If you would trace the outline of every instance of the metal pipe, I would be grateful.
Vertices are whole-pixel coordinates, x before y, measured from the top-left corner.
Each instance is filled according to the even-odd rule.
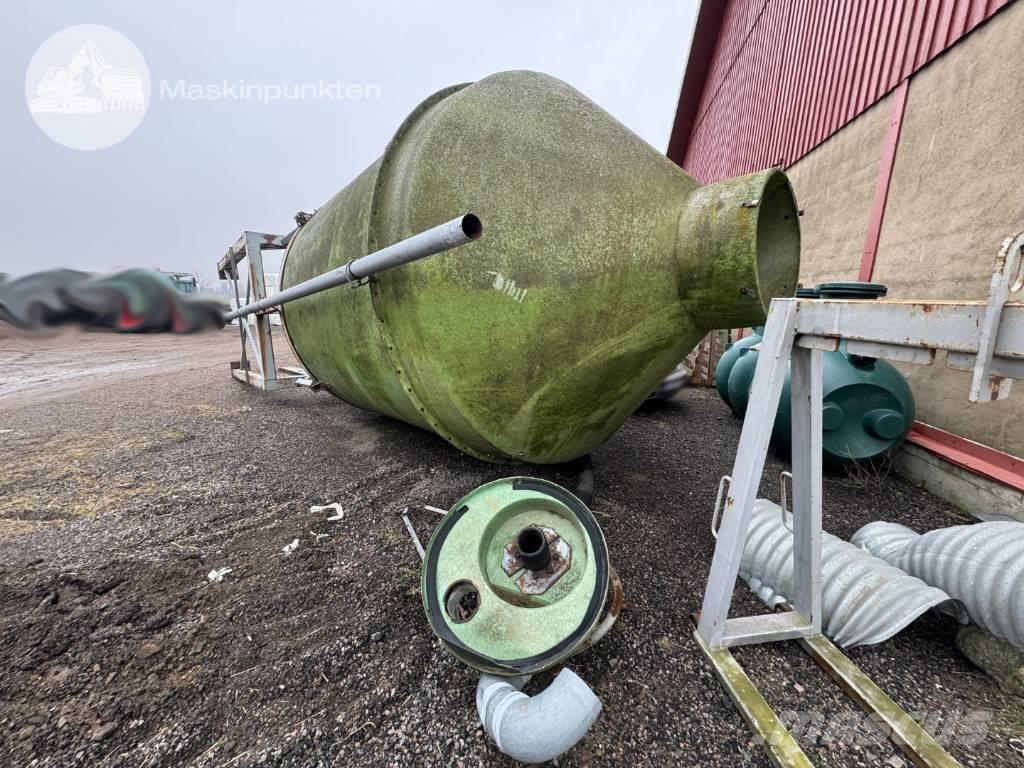
[[[822,531],[821,555],[822,603],[822,632],[842,648],[879,643],[892,637],[929,609],[936,608],[942,612],[958,615],[958,606],[943,586],[904,572],[896,562],[882,560],[871,547],[862,548],[856,537],[850,543]],[[738,573],[762,600],[772,607],[791,600],[796,588],[794,580],[794,541],[792,515],[769,500],[759,498],[754,504],[749,531]]]
[[[420,558],[421,562],[425,559],[425,551],[408,515],[409,507],[404,507],[401,513],[401,517],[409,534],[411,539]]]
[[[900,524],[878,521],[860,528],[851,538],[851,542],[896,567],[947,593],[961,604],[970,620],[999,638],[1004,639],[1019,648],[1024,648],[1024,524],[1015,520],[1004,520],[946,527],[920,534]]]
[[[338,286],[365,278],[380,272],[448,250],[477,239],[482,232],[482,225],[478,217],[470,212],[450,221],[393,244],[373,253],[353,260],[343,266],[293,286],[274,295],[243,306],[225,315],[225,323],[240,317],[264,310]]]

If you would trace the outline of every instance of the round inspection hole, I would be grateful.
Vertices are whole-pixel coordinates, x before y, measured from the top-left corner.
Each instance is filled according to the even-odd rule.
[[[444,601],[447,614],[454,623],[464,623],[472,619],[479,607],[480,601],[480,595],[478,589],[472,582],[463,580],[454,583],[447,590]]]

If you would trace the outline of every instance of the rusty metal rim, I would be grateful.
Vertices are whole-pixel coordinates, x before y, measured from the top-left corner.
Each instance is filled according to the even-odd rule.
[[[609,564],[609,584],[612,593],[610,605],[604,619],[594,628],[574,655],[578,654],[597,644],[611,629],[618,619],[624,607],[624,589],[620,578],[615,568]]]

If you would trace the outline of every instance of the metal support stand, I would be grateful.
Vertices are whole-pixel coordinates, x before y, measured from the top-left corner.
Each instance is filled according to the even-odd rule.
[[[881,701],[877,688],[865,694],[873,684],[821,634],[822,379],[821,351],[833,351],[844,338],[850,353],[919,364],[931,364],[938,349],[948,350],[947,366],[974,372],[969,400],[979,403],[1008,397],[1012,378],[1024,378],[1024,304],[1008,300],[1024,297],[1023,234],[1006,239],[998,256],[987,302],[852,301],[825,299],[775,299],[771,304],[750,393],[750,402],[731,475],[724,476],[713,517],[722,519],[695,637],[745,716],[749,713],[740,702],[750,700],[736,685],[740,677],[750,683],[726,649],[733,646],[796,639],[838,680],[856,682],[848,691],[860,703]],[[787,369],[791,367],[793,520],[795,542],[792,611],[729,619],[728,614]],[[890,731],[900,747],[918,765],[957,765],[919,726],[910,736]],[[806,756],[794,760],[791,735],[774,751],[769,739],[764,744],[777,765],[805,765]],[[770,718],[754,729],[777,735],[778,723]]]
[[[238,317],[241,346],[240,360],[231,363],[232,377],[265,391],[271,391],[299,384],[313,385],[312,380],[303,368],[287,366],[278,367],[274,353],[270,316],[279,310],[275,307],[264,311]],[[286,248],[292,234],[282,236],[249,231],[245,231],[218,263],[218,277],[232,280],[237,307],[266,298],[266,280],[262,258],[262,250],[281,250]],[[248,266],[248,281],[244,303],[239,290],[239,263],[246,259]],[[251,351],[255,369],[247,355]]]

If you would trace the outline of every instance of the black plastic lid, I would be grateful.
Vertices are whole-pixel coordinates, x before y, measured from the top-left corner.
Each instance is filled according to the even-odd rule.
[[[875,299],[887,295],[887,286],[875,283],[850,281],[852,282],[831,282],[821,283],[814,289],[817,293],[819,298],[839,299]]]

